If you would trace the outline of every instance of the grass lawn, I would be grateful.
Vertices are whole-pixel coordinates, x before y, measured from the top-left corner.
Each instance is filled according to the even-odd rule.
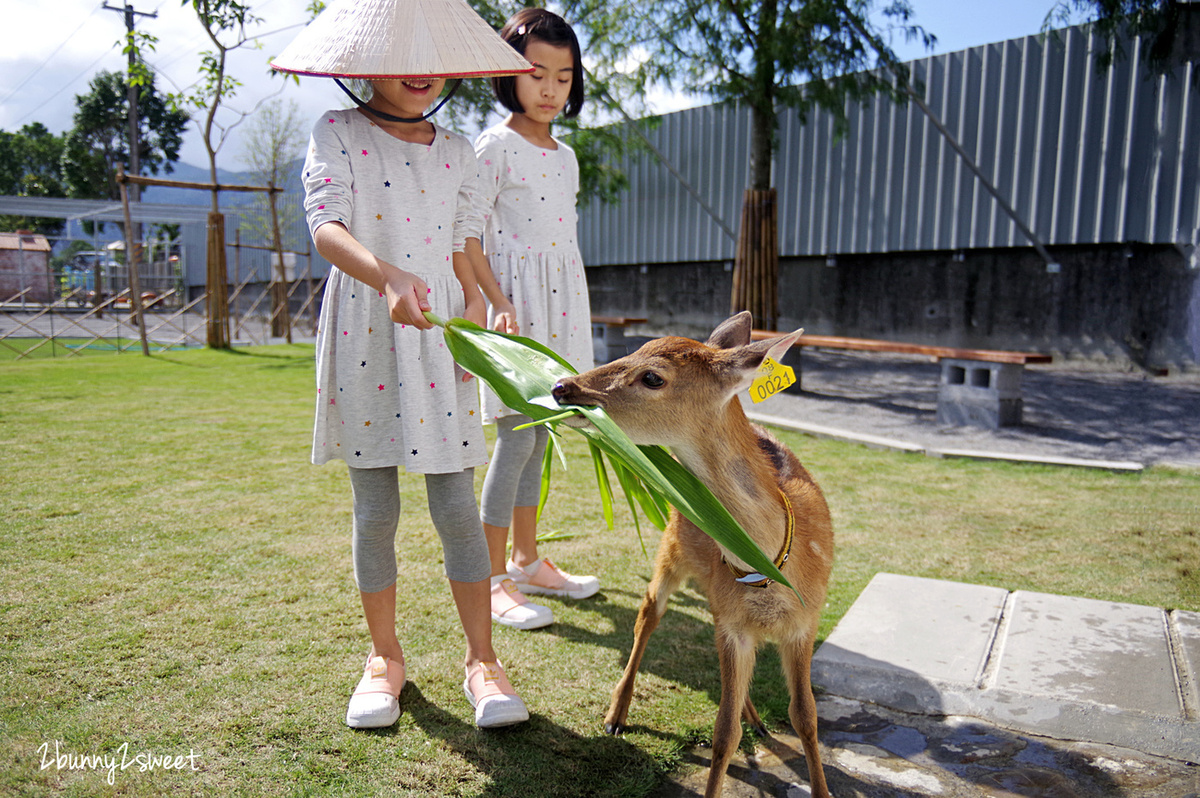
[[[461,690],[463,643],[418,477],[402,477],[403,515],[398,539],[400,631],[411,671],[398,724],[380,732],[354,732],[343,725],[345,706],[369,643],[350,569],[350,495],[343,465],[309,465],[313,348],[297,345],[222,352],[200,350],[0,363],[0,630],[0,793],[16,795],[204,795],[645,796],[690,746],[710,735],[719,688],[711,624],[702,597],[690,588],[677,595],[644,660],[628,733],[618,739],[602,734],[601,719],[631,643],[633,621],[650,569],[626,509],[611,532],[604,527],[582,438],[566,437],[570,470],[558,473],[542,531],[561,535],[541,549],[573,571],[601,575],[602,595],[578,603],[547,599],[559,621],[538,633],[496,628],[496,646],[534,718],[513,730],[480,732]],[[824,486],[833,512],[839,551],[821,633],[825,636],[874,574],[881,571],[1200,611],[1200,474],[1160,470],[1130,474],[937,459],[878,451],[781,432]],[[786,724],[786,692],[772,647],[760,653],[754,699],[768,725]],[[149,757],[181,757],[182,770],[149,769]],[[657,531],[642,525],[651,553]],[[113,768],[80,757],[110,757]]]
[[[141,353],[141,344],[138,338],[104,336],[88,338],[59,336],[51,339],[39,337],[35,338],[23,338],[11,336],[0,340],[0,362],[21,361],[50,358],[70,359],[97,354],[128,353]],[[150,343],[149,348],[152,353],[159,353],[182,350],[187,348],[179,345],[167,345]]]

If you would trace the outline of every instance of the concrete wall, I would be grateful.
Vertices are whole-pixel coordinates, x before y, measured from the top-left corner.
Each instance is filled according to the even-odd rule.
[[[830,266],[825,258],[786,258],[780,265],[780,329],[806,328],[807,332],[956,346],[1050,352],[1061,358],[1084,358],[1116,364],[1195,369],[1200,362],[1200,270],[1191,269],[1177,249],[1169,246],[1107,246],[1056,248],[1062,271],[1048,274],[1045,263],[1031,250],[974,250],[959,254],[943,252],[840,256]],[[587,271],[594,314],[645,316],[654,335],[672,333],[701,337],[728,315],[732,273],[728,262],[589,267]]]

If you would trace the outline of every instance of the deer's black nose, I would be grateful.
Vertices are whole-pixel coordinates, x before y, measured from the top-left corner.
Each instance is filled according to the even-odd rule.
[[[552,389],[552,395],[556,402],[562,404],[569,393],[568,387],[561,381],[558,381]]]

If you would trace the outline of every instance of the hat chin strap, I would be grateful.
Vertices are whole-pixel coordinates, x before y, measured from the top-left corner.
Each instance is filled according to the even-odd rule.
[[[412,118],[406,118],[393,115],[371,108],[367,103],[357,96],[337,78],[333,78],[334,82],[364,111],[376,117],[387,121],[401,123],[415,123],[427,120],[435,114],[448,102],[462,84],[462,78],[456,78],[448,93],[434,108],[423,116]]]

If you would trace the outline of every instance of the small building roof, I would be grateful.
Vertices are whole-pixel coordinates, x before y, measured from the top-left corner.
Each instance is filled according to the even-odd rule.
[[[16,250],[50,252],[51,246],[47,238],[43,235],[25,231],[16,232],[0,232],[0,250]]]

